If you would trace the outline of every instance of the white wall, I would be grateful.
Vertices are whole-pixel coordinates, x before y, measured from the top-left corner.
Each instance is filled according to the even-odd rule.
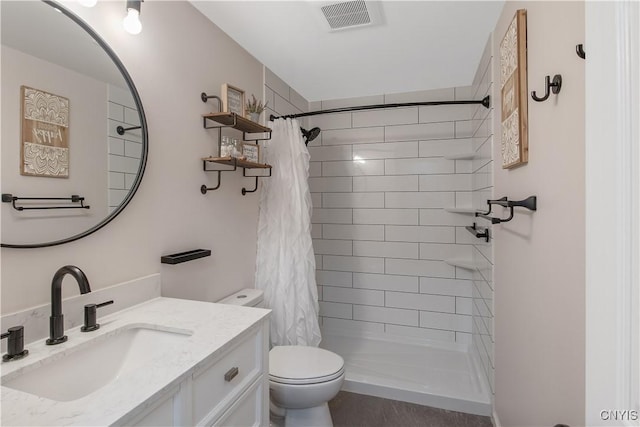
[[[105,119],[107,112],[107,84],[90,77],[3,45],[2,50],[2,192],[21,197],[69,197],[74,194],[86,197],[85,203],[91,209],[15,211],[8,203],[2,203],[2,242],[7,243],[32,243],[58,240],[80,232],[98,223],[107,213],[107,192]],[[69,128],[69,178],[62,178],[24,176],[20,174],[21,126],[21,85],[41,90],[68,98],[70,107]],[[77,231],[64,235],[60,230],[71,229]]]
[[[586,140],[585,144],[586,172],[586,255],[586,377],[585,421],[588,426],[612,425],[639,426],[638,413],[640,409],[640,266],[638,262],[640,246],[640,154],[638,143],[640,138],[640,56],[640,3],[632,0],[612,3],[602,2],[588,2],[585,6],[585,45],[588,50],[585,68],[587,90],[586,95]]]
[[[511,222],[494,226],[495,274],[495,410],[503,426],[538,426],[562,423],[575,426],[584,425],[585,377],[585,159],[584,143],[585,61],[575,54],[575,45],[584,42],[584,2],[507,2],[494,32],[493,51],[498,52],[500,42],[517,9],[527,8],[528,46],[528,90],[543,91],[545,75],[562,74],[563,82],[561,93],[540,104],[529,98],[529,164],[515,169],[503,170],[499,161],[494,163],[495,195],[517,199],[538,195],[538,211],[531,213],[520,208]],[[494,111],[500,111],[500,87],[493,86]],[[500,144],[496,141],[493,158],[500,159]],[[494,129],[500,129],[500,113],[494,115]],[[494,69],[499,70],[499,55],[494,55]]]
[[[321,136],[308,145],[311,156],[310,186],[314,203],[313,222],[314,251],[317,257],[317,280],[321,294],[320,311],[324,328],[350,328],[370,333],[467,344],[471,343],[472,323],[472,272],[451,266],[444,261],[451,258],[471,259],[476,238],[463,228],[473,222],[468,216],[447,212],[446,207],[471,207],[472,201],[473,161],[448,159],[444,156],[470,152],[473,148],[472,106],[453,106],[428,106],[342,113],[312,117],[309,125],[322,128]],[[462,99],[470,98],[470,87],[315,102],[311,104],[311,110],[374,104]]]
[[[219,95],[221,83],[228,83],[259,95],[263,90],[263,66],[185,1],[143,2],[141,18],[145,27],[140,35],[132,36],[122,30],[123,2],[100,2],[93,9],[87,9],[74,2],[65,3],[88,21],[113,48],[129,71],[140,93],[149,126],[149,157],[146,173],[137,194],[123,213],[103,229],[84,239],[57,247],[29,250],[2,249],[2,314],[49,302],[51,278],[57,269],[66,264],[76,264],[86,272],[93,288],[97,289],[161,271],[163,293],[168,296],[214,301],[241,288],[253,286],[254,278],[257,208],[258,194],[243,196],[239,192],[244,185],[251,186],[253,179],[243,178],[241,171],[223,173],[221,189],[202,196],[199,189],[202,184],[215,185],[216,175],[203,172],[201,158],[214,153],[214,131],[203,129],[201,114],[215,110],[213,104],[204,104],[200,99],[201,91]],[[160,264],[160,256],[196,248],[210,248],[213,256],[174,266]],[[72,280],[65,280],[64,295],[76,295],[78,291]]]

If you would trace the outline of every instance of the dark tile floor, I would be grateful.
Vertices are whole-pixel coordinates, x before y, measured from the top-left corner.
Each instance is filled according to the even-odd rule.
[[[334,399],[329,402],[329,406],[335,427],[446,427],[492,427],[491,417],[473,415],[408,403],[341,391]]]

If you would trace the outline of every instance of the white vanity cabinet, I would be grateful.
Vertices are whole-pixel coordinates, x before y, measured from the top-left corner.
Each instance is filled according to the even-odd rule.
[[[268,403],[268,322],[264,321],[239,338],[222,353],[208,358],[197,365],[184,380],[150,403],[146,404],[146,408],[135,416],[122,418],[120,425],[153,426],[269,426]]]
[[[28,344],[29,356],[3,365],[0,377],[0,425],[23,426],[49,426],[58,425],[81,426],[268,426],[268,344],[270,311],[266,309],[160,297],[101,318],[101,328],[91,333],[82,333],[79,327],[67,330],[68,341],[58,346],[49,346],[41,339]],[[49,391],[61,389],[75,391],[74,400]],[[17,387],[37,372],[32,388]]]

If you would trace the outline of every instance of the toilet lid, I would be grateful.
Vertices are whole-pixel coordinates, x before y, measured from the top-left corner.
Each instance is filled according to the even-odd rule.
[[[329,351],[317,347],[301,346],[275,346],[269,353],[269,372],[270,380],[277,382],[289,384],[311,384],[329,381],[340,377],[344,372],[344,360],[338,355]]]

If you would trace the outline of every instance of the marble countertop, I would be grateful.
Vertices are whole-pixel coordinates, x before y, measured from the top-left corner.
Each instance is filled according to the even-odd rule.
[[[48,346],[41,340],[25,345],[31,354],[21,360],[3,363],[0,368],[3,382],[31,369],[37,368],[53,358],[61,357],[92,340],[106,339],[130,325],[142,325],[146,327],[178,332],[187,331],[191,333],[179,348],[171,347],[153,356],[153,362],[133,375],[121,376],[99,389],[79,399],[71,401],[54,401],[7,387],[1,386],[1,425],[112,425],[143,411],[147,405],[163,394],[170,392],[198,367],[219,355],[248,334],[268,316],[270,311],[265,309],[228,305],[160,297],[104,317],[97,317],[101,327],[96,331],[82,334],[79,327],[64,331],[69,338],[64,344]]]

